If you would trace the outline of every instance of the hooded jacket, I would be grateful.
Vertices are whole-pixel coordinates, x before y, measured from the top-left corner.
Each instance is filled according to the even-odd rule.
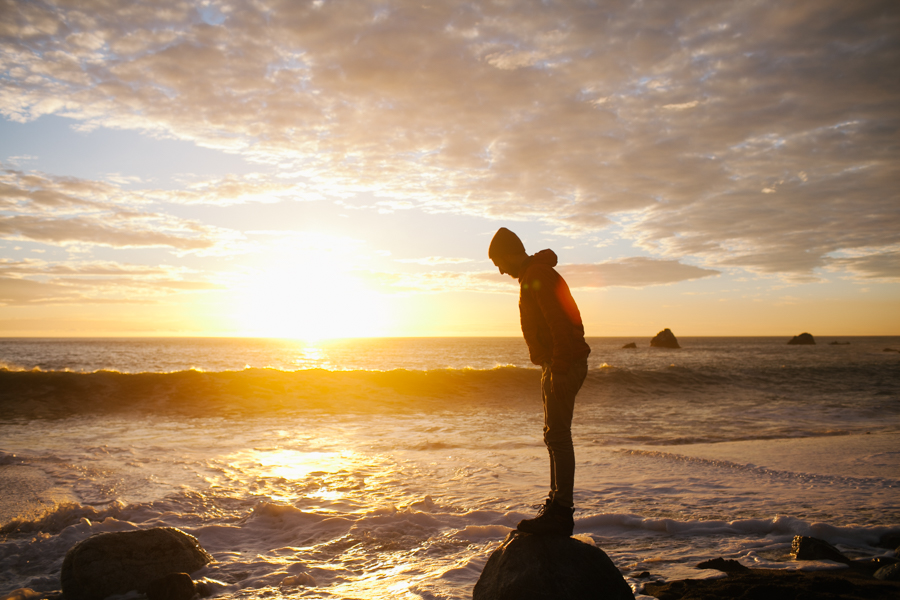
[[[519,309],[522,331],[529,350],[531,362],[538,365],[549,363],[553,371],[561,374],[565,373],[574,361],[587,357],[591,351],[584,339],[584,329],[578,308],[565,281],[554,269],[558,261],[556,254],[547,248],[525,259],[519,279],[520,287]]]

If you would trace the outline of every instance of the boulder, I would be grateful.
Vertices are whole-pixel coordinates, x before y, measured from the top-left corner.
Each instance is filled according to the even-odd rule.
[[[878,547],[886,549],[895,549],[900,552],[900,531],[889,531],[881,536],[879,540],[875,545]],[[900,554],[896,555],[900,558]]]
[[[650,342],[650,347],[673,348],[681,348],[676,338],[670,329],[666,328],[658,333]]]
[[[196,538],[178,529],[166,527],[122,532],[115,532],[96,534],[74,545],[67,553],[63,562],[60,575],[62,590],[66,600],[101,600],[113,594],[124,594],[133,590],[145,593],[152,582],[172,574],[194,572],[214,560],[200,545]]]
[[[191,600],[194,596],[196,592],[194,582],[188,574],[184,573],[172,573],[154,580],[147,585],[146,594],[148,600]]]
[[[700,563],[695,567],[698,569],[713,569],[727,573],[738,573],[751,571],[750,569],[735,560],[727,560],[720,557],[715,559],[709,560]]]
[[[797,535],[792,539],[792,549],[791,553],[796,560],[829,560],[843,563],[849,565],[852,561],[844,555],[832,545],[825,541],[817,538]]]
[[[812,335],[805,332],[793,337],[789,342],[788,340],[788,345],[815,345],[816,343]]]
[[[896,563],[879,568],[874,574],[874,578],[885,581],[900,581],[900,563]]]
[[[637,347],[636,343],[632,342],[633,343],[628,343],[622,346],[623,349],[636,349]]]
[[[491,554],[474,589],[473,600],[583,600],[587,599],[606,600],[634,600],[633,592],[617,568],[601,549],[573,538],[561,536],[541,536],[512,531],[498,549]]]

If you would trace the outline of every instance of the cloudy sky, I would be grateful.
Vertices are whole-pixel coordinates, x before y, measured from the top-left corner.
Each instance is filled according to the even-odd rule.
[[[260,0],[234,1],[0,0],[0,335],[517,335],[517,285],[495,270],[485,254],[492,234],[501,225],[519,232],[529,252],[552,247],[581,308],[588,335],[650,336],[668,326],[678,335],[900,334],[900,4],[894,0],[724,1],[406,1]]]

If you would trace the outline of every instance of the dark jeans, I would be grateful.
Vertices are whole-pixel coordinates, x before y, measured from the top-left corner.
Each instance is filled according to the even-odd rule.
[[[587,371],[587,358],[572,364],[563,378],[562,385],[553,385],[550,364],[544,364],[542,368],[542,396],[544,412],[544,441],[548,449],[550,460],[550,499],[563,506],[570,507],[574,505],[573,497],[575,461],[571,430],[575,397],[584,382]]]

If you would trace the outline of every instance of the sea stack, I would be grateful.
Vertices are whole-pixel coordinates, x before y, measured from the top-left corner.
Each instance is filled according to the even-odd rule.
[[[669,348],[679,349],[680,347],[676,338],[669,328],[667,328],[658,333],[650,342],[650,347]]]
[[[812,335],[805,332],[793,337],[788,343],[788,345],[815,345],[816,343]]]

